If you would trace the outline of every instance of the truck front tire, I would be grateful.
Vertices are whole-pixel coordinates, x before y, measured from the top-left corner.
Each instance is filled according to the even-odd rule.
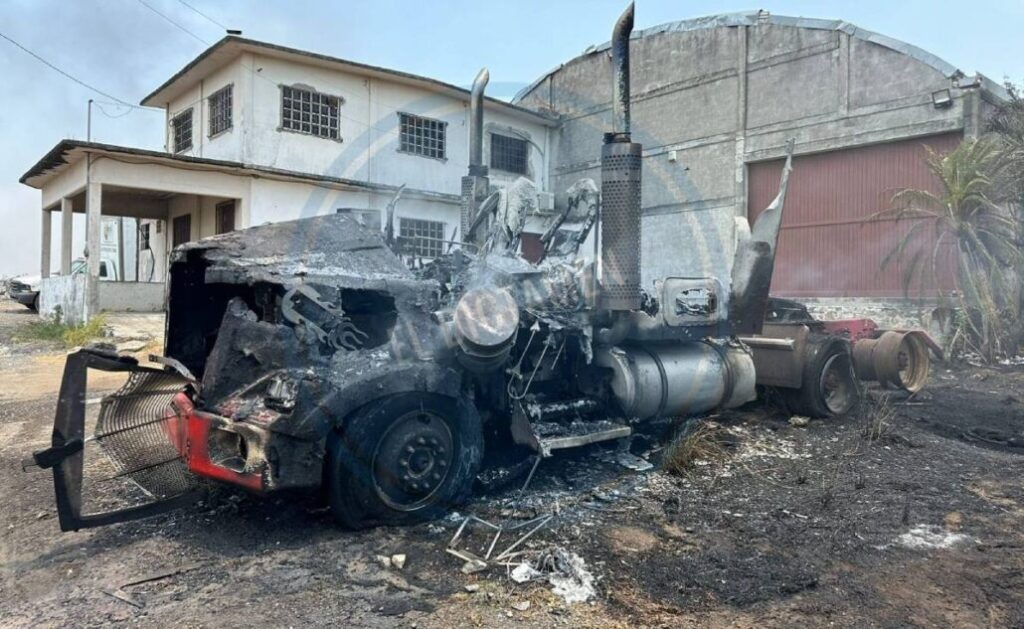
[[[476,410],[468,403],[438,394],[416,392],[389,396],[372,402],[352,415],[341,428],[328,436],[325,481],[329,504],[336,521],[349,528],[358,529],[378,525],[406,524],[438,517],[467,500],[482,459],[483,443],[481,423]]]

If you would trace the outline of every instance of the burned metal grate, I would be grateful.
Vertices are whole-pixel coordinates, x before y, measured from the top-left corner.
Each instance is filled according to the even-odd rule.
[[[184,390],[186,382],[181,376],[171,373],[137,372],[131,374],[122,389],[102,399],[94,437],[111,461],[116,471],[114,478],[127,477],[156,498],[170,497],[189,492],[197,486],[197,477],[190,473],[173,440],[176,436],[177,418],[170,405],[174,396]]]

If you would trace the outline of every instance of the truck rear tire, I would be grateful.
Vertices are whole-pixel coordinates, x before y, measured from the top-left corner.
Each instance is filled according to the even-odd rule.
[[[860,390],[853,368],[852,357],[848,343],[837,338],[825,336],[813,336],[808,339],[806,362],[803,368],[801,389],[782,389],[790,411],[811,417],[822,418],[848,414],[859,404]]]
[[[346,527],[356,529],[379,525],[405,524],[439,517],[468,498],[482,459],[483,441],[481,422],[475,408],[463,401],[432,393],[405,393],[386,397],[368,404],[348,419],[341,430],[332,432],[328,438],[325,481],[329,505],[336,520]]]

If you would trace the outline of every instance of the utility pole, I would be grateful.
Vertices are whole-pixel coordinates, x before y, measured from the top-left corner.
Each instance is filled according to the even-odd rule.
[[[92,111],[93,99],[89,99],[87,109],[87,142],[91,141],[91,123]]]

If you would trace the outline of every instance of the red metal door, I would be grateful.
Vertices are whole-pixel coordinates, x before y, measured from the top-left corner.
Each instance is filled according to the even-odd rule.
[[[881,270],[881,263],[912,225],[912,221],[870,220],[872,215],[888,208],[893,194],[903,188],[920,188],[939,192],[939,183],[927,169],[925,145],[943,153],[956,147],[962,139],[961,133],[950,133],[796,157],[789,183],[771,294],[790,297],[901,297],[905,295],[903,279],[911,254]],[[748,164],[748,215],[752,221],[772,200],[777,193],[783,160]],[[948,253],[939,275],[942,288],[952,287],[950,257]],[[930,229],[921,231],[923,242],[935,241]],[[936,288],[934,280],[925,287],[925,295],[935,295]],[[921,295],[916,281],[909,294],[915,297]],[[943,245],[945,252],[951,252],[951,246]]]

